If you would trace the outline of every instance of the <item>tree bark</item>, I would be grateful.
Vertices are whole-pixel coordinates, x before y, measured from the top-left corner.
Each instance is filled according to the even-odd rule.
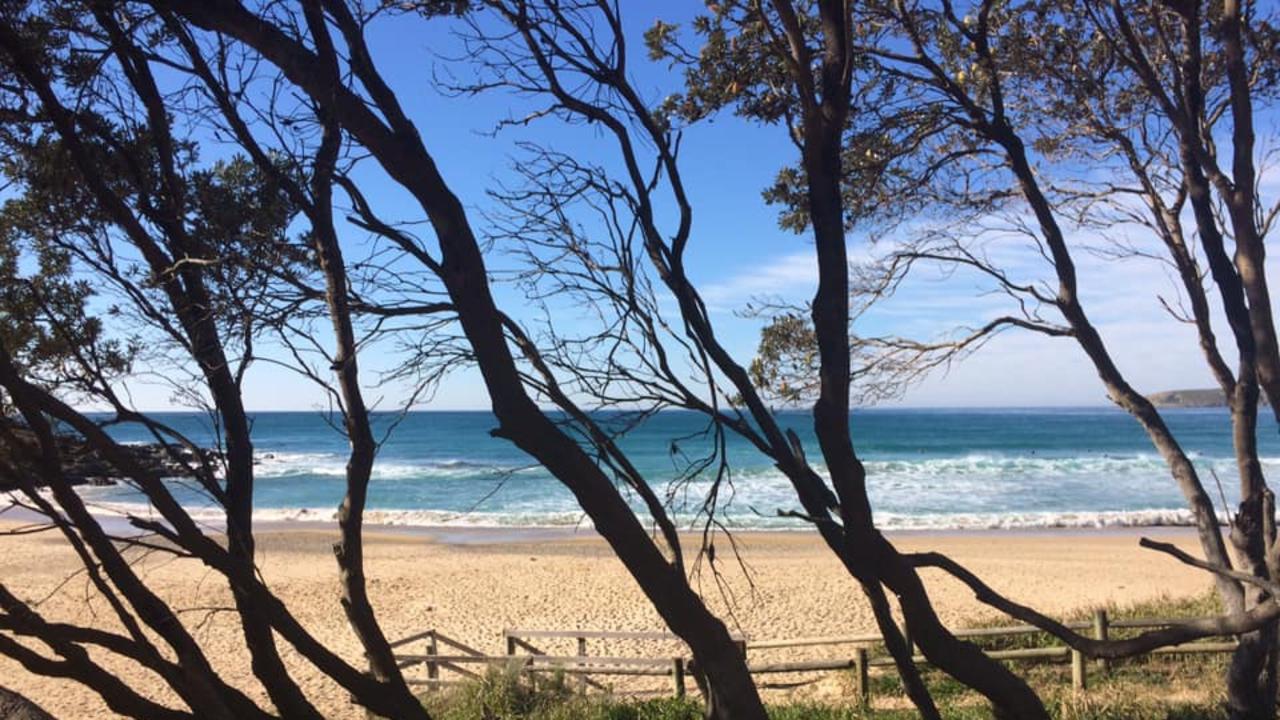
[[[57,720],[33,702],[18,693],[0,686],[0,719],[7,720]]]
[[[990,659],[977,647],[954,637],[937,617],[920,578],[875,527],[866,486],[866,470],[855,452],[850,427],[850,350],[849,277],[842,184],[843,139],[849,108],[848,65],[853,62],[847,6],[837,2],[820,2],[826,52],[822,58],[822,95],[804,103],[802,160],[806,171],[808,208],[818,258],[819,284],[811,308],[820,359],[820,393],[813,409],[814,429],[839,501],[844,540],[839,552],[863,584],[883,584],[897,595],[912,638],[935,666],[986,696],[999,717],[1026,720],[1048,719],[1048,712],[1032,689],[1000,663]],[[912,699],[927,718],[938,714],[914,670],[898,663],[908,686],[917,685]],[[798,48],[801,42],[791,32],[796,71],[810,72]]]
[[[310,211],[315,248],[326,283],[326,299],[337,345],[333,361],[344,403],[343,413],[350,449],[346,470],[347,491],[337,513],[341,539],[334,547],[340,573],[342,607],[363,648],[373,677],[387,686],[387,693],[399,707],[396,719],[429,718],[427,711],[409,689],[390,644],[378,622],[367,591],[363,544],[363,517],[376,450],[369,412],[360,385],[356,343],[349,300],[345,261],[332,220],[332,173],[341,139],[339,128],[328,123],[317,159]]]
[[[365,101],[314,68],[324,60],[236,3],[220,1],[152,0],[156,7],[173,10],[201,27],[233,37],[255,49],[326,110],[373,155],[383,168],[417,200],[435,229],[442,253],[435,271],[444,284],[478,364],[500,426],[494,434],[506,438],[531,455],[567,486],[670,628],[689,645],[709,684],[708,706],[718,719],[764,720],[765,713],[745,661],[724,624],[709,611],[681,573],[665,559],[610,480],[574,440],[562,433],[528,396],[503,331],[501,316],[490,293],[483,257],[462,204],[450,190],[414,128],[359,46],[353,46],[353,64],[390,126],[372,113]],[[342,25],[340,3],[326,3]]]

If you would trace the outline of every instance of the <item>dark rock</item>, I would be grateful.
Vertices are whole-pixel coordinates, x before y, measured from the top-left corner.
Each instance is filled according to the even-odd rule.
[[[71,485],[84,485],[101,486],[114,484],[125,476],[125,472],[102,457],[81,437],[69,434],[59,434],[55,439],[62,466],[62,475]],[[201,458],[184,448],[170,448],[157,444],[122,446],[133,462],[148,472],[165,477],[181,477],[190,475],[183,463],[199,466]],[[33,432],[15,420],[0,418],[0,422],[6,425],[9,432],[21,442],[29,445],[33,452],[38,451],[38,442]],[[41,474],[21,457],[7,459],[28,477],[35,479],[38,485],[42,485]],[[15,489],[0,478],[0,491]],[[213,460],[212,452],[203,450],[206,460]],[[7,454],[4,447],[0,445],[0,455]]]
[[[23,696],[13,691],[0,686],[0,720],[56,720],[53,716]]]

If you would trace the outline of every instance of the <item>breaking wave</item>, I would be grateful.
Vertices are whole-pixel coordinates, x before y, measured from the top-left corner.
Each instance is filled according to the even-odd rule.
[[[990,513],[921,514],[879,513],[876,525],[887,531],[941,531],[1090,529],[1152,527],[1190,527],[1194,521],[1190,511],[1175,509],[1146,509],[1129,511],[1081,511]],[[365,512],[365,523],[371,526],[415,528],[530,528],[591,529],[592,523],[581,511],[511,513],[507,512],[456,512],[436,510],[396,510],[372,509]],[[255,521],[268,524],[331,523],[336,522],[336,508],[263,508],[254,512]],[[727,523],[729,527],[743,530],[782,531],[806,530],[808,525],[791,518],[735,516]],[[94,511],[102,515],[122,517],[130,515],[153,517],[155,512],[146,504],[105,502],[92,504]],[[225,518],[221,512],[211,507],[192,507],[187,510],[197,522],[219,526]],[[697,519],[678,516],[683,525],[693,529]]]
[[[961,456],[869,461],[867,484],[880,527],[892,530],[945,530],[1186,526],[1193,522],[1160,457],[1150,454],[1055,457],[973,454]],[[496,464],[456,458],[423,461],[380,460],[374,468],[366,521],[372,525],[422,527],[582,527],[590,524],[564,487],[540,467]],[[332,522],[344,490],[345,456],[337,453],[262,452],[257,463],[256,517],[265,522]],[[806,528],[803,522],[780,515],[798,507],[790,482],[775,468],[735,469],[720,492],[719,518],[743,529],[785,530]],[[140,496],[127,487],[84,488],[81,493],[103,513],[140,513],[147,509]],[[681,525],[696,525],[701,500],[710,493],[711,480],[694,479],[670,494],[672,511]],[[198,520],[217,523],[221,515],[208,501],[175,482],[175,492]],[[1199,459],[1197,464],[1230,473],[1230,459]],[[1280,458],[1269,457],[1264,464],[1278,467]],[[653,484],[662,490],[668,482],[659,478]]]

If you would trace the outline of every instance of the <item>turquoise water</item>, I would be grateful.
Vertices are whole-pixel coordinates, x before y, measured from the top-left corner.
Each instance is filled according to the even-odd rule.
[[[868,468],[871,497],[880,525],[891,528],[980,528],[1179,524],[1188,522],[1184,504],[1163,463],[1135,422],[1117,409],[908,410],[876,409],[856,412],[850,421],[857,446]],[[406,415],[392,428],[392,416],[379,417],[379,430],[388,434],[379,454],[370,490],[370,522],[408,525],[569,526],[586,523],[567,490],[507,442],[489,437],[495,420],[485,412],[419,412]],[[317,413],[256,413],[253,428],[257,460],[256,514],[266,520],[330,520],[342,494],[346,441]],[[728,448],[733,484],[722,514],[738,527],[786,528],[799,526],[776,513],[798,507],[784,477],[746,443],[733,439]],[[661,493],[706,447],[695,436],[705,425],[698,415],[670,411],[657,416],[629,434],[623,443],[635,463]],[[1228,419],[1224,409],[1167,410],[1167,421],[1198,465],[1214,498],[1219,495],[1208,469],[1215,469],[1231,502],[1236,498]],[[682,523],[691,523],[708,481],[699,477],[673,495],[672,505]],[[137,510],[138,495],[121,486],[85,489],[88,498],[104,507]],[[1280,440],[1273,419],[1263,418],[1260,442],[1266,471],[1280,469]],[[173,413],[162,418],[206,444],[214,437],[206,416]],[[806,414],[783,414],[783,423],[799,432],[812,459],[820,456]],[[175,482],[175,493],[198,514],[215,515],[198,493]],[[118,438],[132,443],[148,440],[136,429],[116,429]]]

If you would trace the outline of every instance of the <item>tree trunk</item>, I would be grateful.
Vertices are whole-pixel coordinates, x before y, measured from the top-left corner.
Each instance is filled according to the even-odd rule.
[[[705,685],[708,717],[723,720],[765,720],[766,714],[742,653],[723,622],[708,609],[678,567],[664,558],[639,520],[612,484],[599,482],[600,471],[590,458],[524,395],[507,386],[490,388],[496,414],[503,426],[494,434],[508,439],[534,457],[567,486],[672,632],[687,643],[693,654],[693,660]]]
[[[357,73],[365,87],[371,87],[382,116],[374,114],[363,97],[355,95],[336,78],[315,69],[328,61],[236,3],[181,0],[152,0],[157,7],[172,9],[201,27],[234,37],[262,54],[340,123],[421,206],[434,228],[440,247],[440,260],[428,263],[446,288],[480,370],[500,425],[494,434],[509,439],[543,465],[571,491],[672,631],[688,643],[709,684],[708,708],[722,720],[765,720],[766,714],[745,662],[723,623],[708,610],[682,573],[667,561],[612,482],[584,450],[541,411],[526,392],[489,287],[483,255],[464,208],[445,181],[418,134],[364,52],[363,37],[340,3],[328,4],[352,52]]]
[[[976,645],[958,638],[949,631],[937,616],[927,592],[917,572],[877,530],[872,540],[883,581],[898,597],[912,638],[930,662],[960,682],[987,697],[992,703],[995,717],[1004,720],[1048,720],[1049,715],[1042,701],[1026,682],[1012,672],[1003,664],[990,658]]]
[[[20,694],[0,686],[0,720],[56,720],[53,716]]]

